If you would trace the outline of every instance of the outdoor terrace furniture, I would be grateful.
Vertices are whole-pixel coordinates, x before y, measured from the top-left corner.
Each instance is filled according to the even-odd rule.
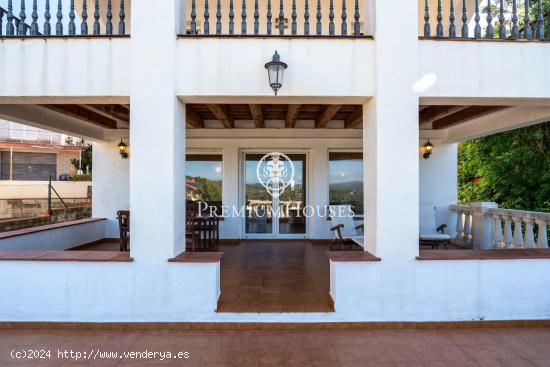
[[[219,217],[215,215],[213,216],[205,216],[197,215],[193,212],[186,212],[186,249],[189,251],[210,251],[218,249],[219,239]]]
[[[329,206],[329,216],[332,224],[331,229],[333,236],[330,248],[332,250],[361,250],[364,246],[364,224],[355,225],[353,216],[349,214],[353,213],[350,205],[337,205],[335,206]]]
[[[436,206],[432,204],[420,204],[420,215],[419,219],[420,225],[420,246],[429,246],[433,249],[438,249],[440,244],[442,244],[446,250],[450,240],[450,235],[443,232],[447,229],[447,224],[436,225]]]
[[[117,211],[117,216],[119,225],[120,245],[120,251],[129,251],[130,245],[130,212],[126,210]]]

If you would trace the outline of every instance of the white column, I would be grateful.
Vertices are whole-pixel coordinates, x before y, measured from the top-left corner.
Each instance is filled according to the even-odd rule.
[[[240,193],[239,194],[240,182],[239,171],[240,159],[238,145],[235,141],[231,141],[231,143],[226,145],[224,143],[223,156],[223,169],[222,196],[223,204],[227,209],[228,212],[224,220],[220,222],[221,229],[220,234],[223,239],[236,239],[240,238],[241,218],[240,218],[232,213],[233,208],[240,209],[241,205],[239,201]]]
[[[447,232],[453,237],[456,235],[457,223],[456,214],[449,209],[449,205],[457,203],[458,197],[457,158],[457,143],[446,143],[440,140],[431,138],[430,141],[434,145],[433,152],[429,159],[423,159],[423,152],[420,148],[417,155],[419,162],[419,183],[420,203],[435,205],[437,209],[436,216],[436,225],[447,224]],[[419,139],[419,148],[427,142],[427,138]]]
[[[105,238],[119,238],[118,222],[116,216],[118,210],[129,210],[129,159],[122,159],[119,153],[117,146],[121,139],[114,139],[103,142],[94,142],[92,150],[93,158],[92,209],[92,216],[96,218],[107,218],[105,229]],[[128,139],[124,139],[125,143],[128,144]]]
[[[374,7],[375,35],[376,94],[372,100],[364,106],[363,142],[365,171],[365,183],[364,187],[366,215],[365,239],[366,243],[365,249],[385,260],[413,259],[418,255],[419,215],[419,179],[418,144],[419,134],[418,111],[419,99],[413,88],[418,74],[418,35],[417,2],[402,1],[397,5],[393,2],[385,0],[377,0]]]
[[[150,2],[142,1],[131,2],[132,18],[131,55],[132,65],[131,107],[130,188],[131,232],[131,253],[136,261],[159,263],[165,262],[185,249],[184,227],[185,215],[185,109],[182,103],[176,98],[174,78],[177,73],[176,56],[176,31],[178,23],[180,0],[164,0],[155,3],[153,12]]]

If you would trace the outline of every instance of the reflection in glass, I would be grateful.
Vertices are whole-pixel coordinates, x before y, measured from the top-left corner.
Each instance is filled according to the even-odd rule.
[[[273,226],[272,217],[273,213],[272,206],[272,197],[258,179],[256,173],[257,166],[263,155],[261,154],[246,154],[245,163],[245,201],[246,205],[245,232],[248,234],[268,234],[273,233]],[[264,160],[261,165],[266,164]]]
[[[287,154],[294,166],[295,175],[294,176],[294,185],[288,186],[285,190],[279,197],[279,234],[306,234],[306,223],[304,215],[305,199],[306,192],[305,188],[306,166],[306,154]],[[290,165],[286,161],[284,165]]]
[[[363,196],[363,158],[362,153],[331,152],[329,155],[329,205],[352,205],[356,215],[363,215],[364,211]]]

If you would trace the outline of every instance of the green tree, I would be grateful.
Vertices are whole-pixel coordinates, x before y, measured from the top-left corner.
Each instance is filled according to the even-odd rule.
[[[82,150],[82,156],[81,154],[82,162],[82,166],[81,166],[83,171],[86,172],[87,167],[91,175],[92,171],[92,146],[93,145],[89,144]],[[80,160],[75,158],[71,160],[71,164],[78,170],[80,166]]]
[[[458,169],[459,189],[459,203],[468,204],[474,201],[494,201],[504,208],[539,211],[550,212],[550,122],[540,124],[464,142],[459,145]]]

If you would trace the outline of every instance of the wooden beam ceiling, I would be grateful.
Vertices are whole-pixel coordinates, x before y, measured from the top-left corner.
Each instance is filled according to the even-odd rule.
[[[459,105],[461,106],[432,106],[420,111],[419,119],[421,127],[429,128],[433,122],[461,111],[470,107],[471,106],[465,106]]]
[[[361,124],[363,121],[363,108],[364,107],[360,106],[355,109],[355,110],[345,121],[345,128],[354,128]]]
[[[481,117],[488,114],[496,112],[503,109],[508,107],[500,106],[469,106],[469,107],[462,109],[458,112],[451,114],[439,119],[435,120],[432,124],[433,129],[436,130],[445,129],[475,118]]]
[[[223,125],[226,128],[233,128],[234,126],[234,120],[232,116],[230,114],[226,105],[216,104],[208,104],[206,105],[210,110]]]
[[[186,106],[186,122],[191,126],[194,128],[204,128],[204,121],[200,116],[200,115],[195,112],[190,106]]]
[[[321,111],[315,120],[315,128],[325,128],[327,124],[338,111],[342,106],[343,105],[326,105]]]
[[[256,129],[257,128],[264,128],[265,126],[262,110],[261,105],[254,104],[250,104],[249,107],[252,117],[254,121]]]
[[[41,106],[56,112],[67,116],[73,118],[104,128],[113,129],[117,129],[117,122],[114,118],[107,117],[103,114],[100,114],[89,109],[83,107],[79,105],[69,104],[47,104]]]
[[[302,105],[296,104],[290,104],[287,109],[285,123],[285,127],[288,128],[294,128],[300,112],[301,106]]]
[[[81,107],[110,119],[112,119],[126,126],[130,125],[129,124],[129,112],[125,107],[116,108],[121,105],[80,105]]]

